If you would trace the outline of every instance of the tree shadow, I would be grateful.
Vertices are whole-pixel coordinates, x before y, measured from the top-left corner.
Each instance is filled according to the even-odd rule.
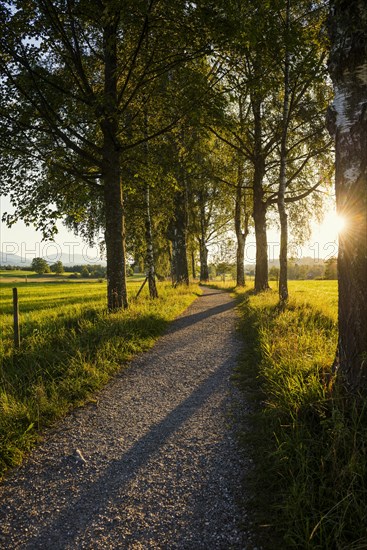
[[[214,316],[219,315],[234,308],[236,304],[232,299],[230,302],[209,308],[204,311],[187,315],[183,315],[176,319],[174,323],[168,328],[167,332],[170,333],[178,331],[183,329],[191,325],[199,322]],[[203,297],[199,297],[199,299],[207,297],[212,296],[212,294],[208,295],[204,295]]]
[[[281,548],[284,541],[278,523],[277,508],[279,504],[279,495],[283,495],[284,479],[279,473],[279,458],[274,459],[278,453],[276,442],[279,426],[286,428],[296,424],[296,418],[285,415],[280,404],[276,414],[269,406],[269,388],[264,372],[267,368],[273,372],[276,366],[273,358],[277,351],[264,346],[264,324],[267,331],[280,330],[276,323],[279,316],[286,314],[285,320],[287,327],[293,323],[296,335],[298,326],[301,334],[308,326],[319,329],[329,338],[335,327],[335,322],[309,304],[289,301],[285,304],[276,303],[272,305],[266,304],[265,308],[251,306],[249,298],[255,294],[250,291],[239,297],[239,310],[241,315],[239,327],[244,343],[235,377],[252,408],[252,413],[249,417],[247,425],[241,436],[242,445],[251,453],[254,466],[246,480],[246,486],[252,488],[253,500],[251,504],[249,517],[254,527],[257,546],[266,549]],[[304,414],[311,424],[316,420],[312,414],[308,417],[309,409],[302,410],[300,406],[298,414]],[[297,364],[296,354],[293,361]]]
[[[0,422],[0,436],[13,427],[20,436],[14,452],[27,446],[27,437],[36,437],[35,433],[48,426],[70,406],[85,401],[113,375],[116,375],[132,356],[151,347],[152,340],[166,333],[174,333],[210,317],[214,317],[233,308],[236,304],[232,301],[199,312],[183,316],[170,323],[158,314],[147,313],[132,317],[102,314],[99,310],[87,308],[77,314],[54,319],[46,326],[39,327],[36,320],[29,324],[20,349],[5,355],[2,361],[1,388],[10,398],[14,397],[24,411],[8,421],[4,425]],[[0,457],[0,468],[13,465],[13,454],[9,457]],[[60,400],[65,402],[63,410],[58,410]],[[184,341],[181,349],[193,343]],[[194,336],[200,338],[198,330]],[[209,294],[198,299],[205,299]]]
[[[148,433],[143,436],[116,460],[110,463],[99,477],[91,483],[89,479],[83,479],[81,474],[78,478],[78,483],[81,487],[76,498],[71,495],[65,508],[54,512],[49,522],[43,517],[43,526],[39,532],[27,541],[27,548],[43,548],[60,547],[60,540],[64,544],[72,545],[79,535],[85,532],[95,516],[97,506],[99,512],[107,508],[113,501],[121,506],[121,499],[120,492],[138,475],[140,470],[147,464],[174,433],[178,431],[189,418],[199,411],[210,397],[216,392],[220,391],[221,382],[234,360],[230,359],[224,362],[181,403],[167,414],[164,419],[151,427]],[[66,463],[57,466],[55,474],[61,481],[70,474],[70,465]],[[94,468],[91,463],[78,468]]]

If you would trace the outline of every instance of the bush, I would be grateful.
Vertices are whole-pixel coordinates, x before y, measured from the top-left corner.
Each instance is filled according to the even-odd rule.
[[[43,258],[37,257],[32,260],[31,266],[31,270],[36,272],[38,274],[50,273],[50,268],[47,262]]]

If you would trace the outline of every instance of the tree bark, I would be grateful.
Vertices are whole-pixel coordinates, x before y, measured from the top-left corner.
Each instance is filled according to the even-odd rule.
[[[204,199],[201,193],[200,200],[200,232],[199,243],[200,265],[200,281],[205,282],[209,281],[208,255],[208,250],[206,240],[206,229],[205,208]]]
[[[119,166],[119,154],[115,155],[111,152],[108,156],[108,161],[105,159],[105,166],[103,178],[104,182],[104,196],[106,215],[106,223],[105,236],[107,263],[107,302],[109,310],[113,310],[128,306],[126,282],[125,243],[124,210],[123,205]]]
[[[285,51],[284,74],[284,94],[282,118],[282,134],[281,139],[280,162],[279,187],[277,204],[280,222],[280,254],[279,259],[280,263],[279,280],[279,297],[281,303],[285,303],[288,299],[288,282],[287,265],[288,243],[288,217],[285,202],[285,194],[287,181],[286,177],[287,159],[287,145],[288,129],[289,107],[290,94],[289,85],[290,59],[290,54],[288,42],[289,36],[290,10],[290,0],[287,0],[286,6],[285,29]]]
[[[145,206],[146,210],[145,217],[145,225],[146,247],[146,262],[149,291],[150,298],[154,299],[158,298],[158,293],[156,283],[155,270],[154,253],[154,249],[152,231],[151,215],[150,208],[150,187],[148,183],[146,183],[145,190]]]
[[[256,249],[255,284],[255,291],[258,292],[264,291],[269,289],[268,278],[268,257],[267,234],[266,218],[267,204],[264,198],[263,180],[265,175],[265,161],[262,147],[261,102],[255,98],[252,103],[254,118],[254,172],[253,195],[253,213],[255,233]]]
[[[237,241],[236,260],[236,286],[243,287],[245,286],[245,268],[244,264],[245,250],[246,239],[248,234],[248,224],[245,229],[244,233],[241,228],[241,205],[242,193],[238,193],[237,189],[237,195],[235,209],[235,229]]]
[[[148,281],[149,292],[150,298],[154,299],[158,298],[158,293],[156,283],[155,265],[154,256],[154,248],[152,226],[151,219],[150,196],[150,186],[147,180],[145,183],[145,231],[146,247],[145,264],[147,269],[146,274]],[[144,150],[144,159],[147,167],[149,167],[149,151],[148,140],[143,144]],[[145,105],[144,120],[144,129],[145,137],[147,140],[148,134],[148,115],[147,108]]]
[[[146,261],[148,285],[150,298],[154,299],[158,298],[158,293],[156,283],[153,236],[151,219],[150,196],[150,186],[148,180],[145,183],[145,226],[146,248]],[[146,140],[144,144],[143,143],[145,162],[148,169],[149,167],[149,147],[148,143],[149,129],[148,100],[148,97],[145,96],[144,101],[144,136]],[[148,62],[149,54],[149,32],[148,28],[149,14],[149,1],[147,0],[147,28],[145,44],[145,52],[146,62]]]
[[[255,291],[258,292],[264,291],[269,289],[268,278],[268,253],[266,225],[266,205],[261,197],[264,194],[258,190],[258,193],[254,193],[254,214],[253,212],[255,230],[256,252],[255,281]]]
[[[195,281],[196,278],[196,274],[195,257],[195,252],[193,249],[191,252],[191,262],[192,272],[192,276]]]
[[[120,155],[118,139],[118,105],[117,82],[117,18],[111,18],[104,29],[103,46],[105,68],[104,79],[104,95],[103,118],[101,124],[103,136],[103,167],[102,176],[104,187],[104,195],[106,224],[105,235],[107,262],[107,302],[109,311],[128,306],[126,280],[126,266],[124,212],[120,165]]]
[[[243,188],[244,180],[242,155],[239,154],[237,174],[237,183],[235,205],[235,230],[237,242],[236,261],[236,286],[243,287],[245,286],[245,269],[244,262],[246,238],[247,238],[249,231],[249,222],[247,213],[246,192]],[[242,218],[244,222],[244,227],[242,231]]]
[[[328,127],[335,136],[336,148],[336,167],[335,184],[338,215],[343,216],[346,222],[346,227],[340,235],[339,242],[338,267],[339,302],[338,310],[339,322],[339,335],[337,357],[337,378],[352,393],[366,393],[367,387],[367,143],[367,4],[361,0],[352,0],[345,2],[333,0],[329,20],[329,29],[332,47],[329,63],[329,67],[334,86],[335,96]]]
[[[171,226],[170,239],[172,242],[172,281],[174,285],[181,284],[189,285],[189,280],[187,254],[187,203],[186,190],[175,193],[175,206],[174,219]]]
[[[205,238],[203,240],[202,236],[199,240],[200,254],[200,281],[203,282],[207,282],[209,279],[208,256],[208,249],[206,245]]]
[[[241,235],[237,236],[237,240],[236,263],[237,268],[236,273],[236,287],[245,287],[245,277],[244,260],[245,244],[245,240]]]

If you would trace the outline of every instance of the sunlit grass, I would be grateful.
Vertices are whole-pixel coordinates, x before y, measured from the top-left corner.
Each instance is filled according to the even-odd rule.
[[[18,278],[20,277],[25,279],[27,277],[38,277],[36,273],[33,271],[13,270],[0,270],[0,278],[13,278],[17,277]]]
[[[20,310],[21,347],[18,351],[13,348],[12,307],[12,285],[2,285],[0,298],[2,315],[1,324],[0,425],[0,475],[9,467],[19,463],[24,453],[37,441],[40,430],[75,406],[82,404],[134,355],[151,347],[170,321],[185,309],[196,297],[199,290],[197,286],[173,288],[168,282],[158,284],[159,300],[149,300],[146,287],[137,301],[135,297],[142,281],[133,281],[128,284],[130,309],[110,314],[106,312],[106,283],[77,282],[72,284],[56,283],[18,283]]]
[[[251,445],[256,466],[252,490],[255,498],[252,503],[253,521],[259,534],[260,544],[264,549],[289,548],[352,550],[367,548],[367,407],[364,401],[347,400],[335,385],[332,369],[337,345],[337,281],[289,281],[290,301],[284,308],[279,306],[275,282],[272,291],[256,294],[247,290],[237,291],[241,316],[240,331],[244,340],[244,350],[237,377],[248,398],[252,397],[254,412],[251,418],[251,426],[244,426],[243,443],[246,450]]]
[[[289,291],[291,299],[295,299],[300,304],[310,304],[314,308],[321,312],[322,314],[336,322],[337,320],[338,293],[337,282],[336,280],[311,280],[309,281],[289,281]]]

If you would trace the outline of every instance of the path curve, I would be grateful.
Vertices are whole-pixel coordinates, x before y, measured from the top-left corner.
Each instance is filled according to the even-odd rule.
[[[230,422],[244,406],[230,380],[241,345],[235,330],[236,315],[233,299],[225,292],[206,288],[203,294],[172,324],[167,332],[151,350],[135,359],[128,368],[110,382],[98,395],[98,404],[90,404],[73,412],[46,436],[41,446],[34,451],[24,465],[16,470],[0,487],[0,547],[7,549],[161,549],[232,549],[249,548],[245,535],[238,527],[245,517],[237,505],[241,498],[241,479],[247,467],[246,461],[238,449]],[[75,449],[79,449],[86,462],[75,456]]]

